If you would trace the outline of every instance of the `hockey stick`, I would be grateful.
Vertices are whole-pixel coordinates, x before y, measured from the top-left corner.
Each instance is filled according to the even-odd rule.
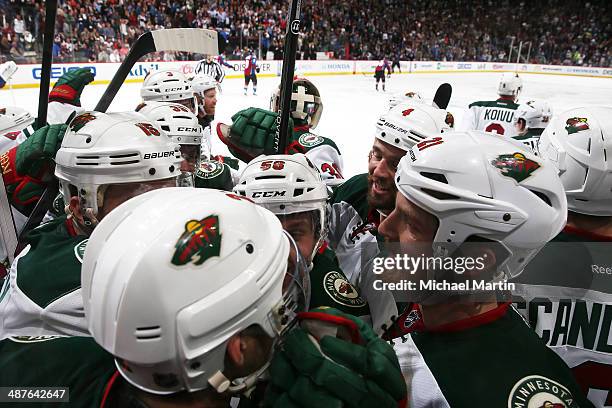
[[[50,75],[53,56],[52,52],[56,14],[57,10],[57,0],[46,1],[45,8],[45,29],[43,43],[43,55],[37,120],[36,129],[39,129],[47,124],[48,98],[50,82]],[[53,177],[47,186],[29,217],[21,232],[13,250],[8,252],[15,255],[20,251],[26,234],[31,230],[40,224],[46,212],[59,190],[58,180]]]
[[[295,71],[295,64],[297,45],[297,39],[300,28],[301,20],[300,22],[301,0],[291,0],[290,8],[284,47],[282,75],[281,74],[280,97],[279,115],[277,118],[277,126],[274,139],[274,152],[266,152],[266,154],[272,154],[274,153],[283,154],[286,148],[289,129],[288,129],[294,71]]]
[[[41,79],[39,91],[39,98],[36,128],[40,128],[46,125],[48,108],[48,98],[50,82],[50,77],[53,54],[52,50],[54,38],[54,32],[57,8],[57,0],[51,0],[46,2],[45,7],[45,29],[43,41],[43,55],[41,71]],[[0,198],[1,226],[3,238],[9,261],[12,262],[19,248],[19,243],[26,232],[30,230],[35,221],[36,209],[40,206],[46,210],[46,203],[50,198],[44,194],[49,190],[55,190],[54,198],[57,193],[57,181],[55,180],[50,183],[27,221],[21,234],[17,238],[17,232],[12,215],[12,210],[8,198],[3,180],[2,182],[3,193]],[[38,225],[44,215],[43,211],[39,221],[34,225]]]
[[[50,74],[53,56],[52,53],[57,6],[57,0],[45,1],[45,29],[43,43],[43,55],[39,98],[37,122],[37,129],[46,125],[48,102],[48,98],[50,82]]]
[[[445,109],[448,107],[452,93],[452,86],[447,83],[442,83],[438,88],[435,94],[432,105],[440,109]]]
[[[174,29],[165,29],[157,30],[145,33],[140,36],[133,45],[125,59],[122,63],[96,106],[94,110],[101,112],[106,112],[124,81],[132,68],[138,60],[148,53],[163,51],[180,51],[198,53],[208,55],[218,55],[219,49],[223,47],[223,44],[219,44],[219,38],[218,33],[214,30],[191,28],[176,28]]]

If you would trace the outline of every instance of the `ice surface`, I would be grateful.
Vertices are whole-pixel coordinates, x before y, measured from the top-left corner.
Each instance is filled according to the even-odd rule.
[[[449,82],[454,88],[449,108],[458,124],[469,103],[478,100],[491,100],[496,98],[497,83],[501,74],[495,73],[441,73],[437,74],[407,74],[393,75],[387,82],[387,92],[375,92],[374,79],[370,76],[359,75],[317,76],[310,78],[320,90],[325,105],[320,124],[313,132],[332,138],[341,150],[344,162],[344,174],[346,178],[367,170],[367,156],[372,144],[374,127],[378,116],[386,110],[388,98],[394,93],[408,91],[417,91],[430,102],[440,82]],[[527,74],[523,74],[523,91],[519,100],[546,99],[556,112],[580,106],[612,104],[612,79],[601,78]],[[222,85],[222,90],[217,107],[216,119],[229,124],[231,115],[241,109],[251,106],[267,108],[272,91],[280,82],[280,78],[259,78],[257,96],[253,96],[251,85],[248,96],[243,96],[243,79],[226,79]],[[26,108],[36,115],[38,99],[38,89],[0,90],[0,106],[15,105]],[[124,84],[108,111],[133,110],[140,101],[139,91],[141,83]],[[105,89],[106,85],[91,85],[86,88],[81,99],[85,108],[93,109]],[[213,153],[224,154],[228,151],[219,140],[213,137]]]

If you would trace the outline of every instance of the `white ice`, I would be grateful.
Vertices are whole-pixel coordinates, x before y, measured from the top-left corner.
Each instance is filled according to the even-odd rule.
[[[496,73],[441,73],[437,74],[399,74],[387,79],[387,92],[375,91],[373,78],[368,75],[314,76],[310,78],[320,90],[324,104],[324,109],[321,121],[314,132],[332,138],[341,150],[344,162],[344,174],[346,178],[367,171],[367,156],[372,144],[374,127],[378,116],[386,110],[388,98],[394,93],[406,91],[417,91],[426,99],[431,100],[439,83],[449,82],[454,89],[449,108],[458,124],[469,103],[478,100],[491,100],[497,98],[495,93],[500,74]],[[612,105],[612,79],[548,75],[523,74],[523,91],[519,100],[546,99],[557,113],[574,107],[594,105]],[[231,116],[238,110],[252,106],[268,108],[271,93],[281,80],[277,78],[259,78],[257,95],[253,97],[251,85],[247,96],[243,95],[243,79],[226,79],[222,85],[223,93],[219,96],[216,119],[225,123],[231,123]],[[38,100],[38,89],[0,90],[0,106],[15,105],[26,108],[36,115]],[[133,110],[140,101],[139,91],[141,83],[124,84],[108,111]],[[85,108],[93,109],[107,85],[90,85],[85,90],[81,99]],[[219,140],[213,137],[213,153],[226,155],[227,149]]]

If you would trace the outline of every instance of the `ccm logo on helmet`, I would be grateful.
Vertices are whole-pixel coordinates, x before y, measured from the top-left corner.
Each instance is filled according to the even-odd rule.
[[[167,92],[182,91],[186,88],[182,87],[178,87],[180,88],[170,88],[166,89]]]
[[[143,156],[145,160],[151,159],[162,158],[170,157],[175,155],[175,151],[166,151],[164,152],[159,152],[147,153]]]
[[[287,191],[257,191],[259,192],[254,192],[252,195],[253,198],[258,198],[262,197],[263,198],[284,197],[286,192]]]
[[[198,128],[190,127],[178,127],[177,131],[194,132],[198,132],[199,129]]]

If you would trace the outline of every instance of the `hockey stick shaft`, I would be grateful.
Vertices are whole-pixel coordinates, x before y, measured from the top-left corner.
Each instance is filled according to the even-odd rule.
[[[280,108],[279,115],[277,121],[277,127],[275,135],[274,146],[275,153],[282,154],[285,152],[290,129],[288,129],[294,71],[295,65],[297,46],[297,41],[301,23],[300,19],[301,5],[301,0],[291,0],[284,48],[282,73],[281,77]]]
[[[207,55],[217,55],[219,51],[219,41],[217,32],[213,30],[190,28],[179,28],[175,29],[166,29],[153,31],[142,34],[133,45],[125,59],[120,66],[95,108],[96,111],[102,112],[106,112],[121,86],[138,60],[147,54],[160,51],[181,51],[199,53]]]
[[[38,109],[37,122],[37,129],[45,125],[46,125],[48,106],[48,98],[50,82],[50,74],[53,54],[52,52],[54,37],[54,33],[57,5],[57,0],[49,0],[45,2],[45,27],[43,43],[43,53],[41,79],[40,85]]]

